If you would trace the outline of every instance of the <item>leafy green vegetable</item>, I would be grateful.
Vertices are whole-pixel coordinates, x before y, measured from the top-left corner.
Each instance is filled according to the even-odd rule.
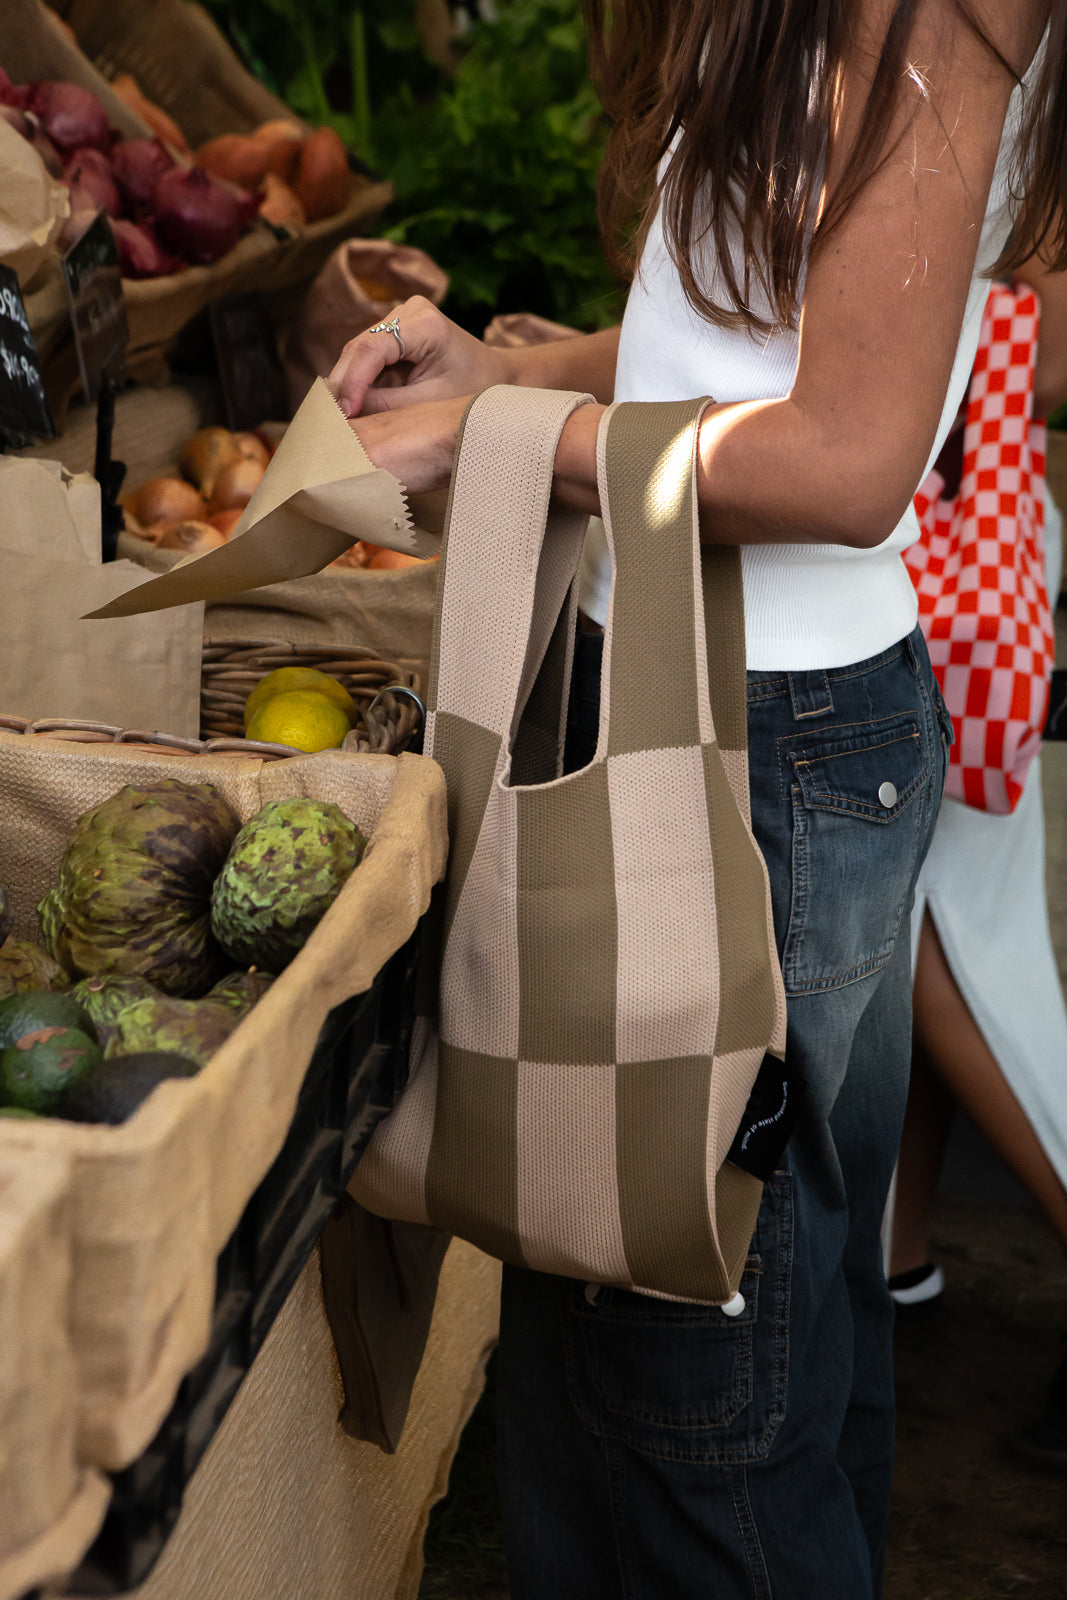
[[[397,196],[398,217],[388,237],[419,245],[451,274],[450,311],[475,328],[496,310],[530,310],[586,328],[617,321],[621,300],[604,260],[596,223],[595,187],[607,126],[588,76],[579,0],[513,0],[500,6],[498,21],[477,28],[453,78],[435,99],[423,105],[406,84],[378,112],[377,135]]]
[[[333,125],[348,146],[391,178],[397,197],[387,217],[387,237],[425,249],[451,276],[448,313],[478,333],[496,311],[531,311],[586,329],[617,321],[622,299],[604,260],[597,227],[595,189],[607,126],[588,76],[580,0],[506,0],[466,6],[473,25],[452,45],[458,64],[453,75],[427,60],[412,0],[206,0],[258,75],[308,122]]]

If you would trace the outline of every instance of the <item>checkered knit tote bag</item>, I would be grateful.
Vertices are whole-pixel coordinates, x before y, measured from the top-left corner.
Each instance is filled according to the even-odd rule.
[[[387,1217],[436,1225],[511,1263],[683,1299],[723,1304],[734,1296],[746,1259],[763,1185],[725,1159],[765,1053],[784,1056],[786,1005],[775,952],[767,875],[749,826],[743,620],[738,551],[700,547],[697,530],[694,445],[705,401],[609,407],[599,434],[598,477],[617,576],[605,636],[600,742],[591,765],[562,777],[562,749],[584,517],[549,506],[555,449],[564,421],[588,396],[494,387],[472,402],[462,434],[451,496],[432,659],[426,746],[448,777],[452,853],[441,911],[437,994],[416,1022],[410,1081],[396,1109],[378,1128],[351,1187],[356,1200]]]
[[[1039,326],[1039,303],[1032,289],[996,286],[989,292],[969,393],[963,439],[963,469],[957,494],[944,498],[945,480],[935,467],[914,499],[922,536],[904,557],[918,595],[919,615],[934,670],[952,718],[956,740],[950,755],[946,794],[973,807],[996,813],[1012,812],[1021,794],[1029,764],[1040,748],[1054,657],[1054,633],[1044,571],[1044,488],[1046,429],[1032,420],[1034,364]]]

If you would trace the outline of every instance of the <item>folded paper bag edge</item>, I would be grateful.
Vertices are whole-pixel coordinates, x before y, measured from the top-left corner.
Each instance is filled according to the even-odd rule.
[[[384,469],[373,467],[322,380],[318,379],[299,410],[247,508],[248,527],[237,531],[228,543],[153,578],[87,615],[87,619],[112,618],[213,599],[319,572],[358,539],[411,553],[422,551],[428,537],[415,531],[402,484]],[[352,506],[341,519],[337,501],[342,490]],[[338,476],[338,462],[349,471]]]

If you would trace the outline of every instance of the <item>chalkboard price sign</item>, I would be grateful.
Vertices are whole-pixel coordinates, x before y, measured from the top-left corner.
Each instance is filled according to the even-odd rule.
[[[106,214],[102,210],[64,257],[63,265],[83,388],[90,403],[97,400],[104,379],[117,385],[123,377],[125,349],[129,338],[117,248]]]
[[[53,438],[55,431],[48,407],[36,349],[14,270],[0,265],[0,433],[19,443],[29,434]]]

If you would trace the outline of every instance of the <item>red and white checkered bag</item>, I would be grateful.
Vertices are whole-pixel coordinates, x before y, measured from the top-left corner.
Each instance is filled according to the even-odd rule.
[[[995,286],[989,293],[969,393],[963,437],[963,468],[956,496],[944,499],[945,478],[935,467],[914,499],[922,534],[903,555],[918,594],[920,620],[936,675],[952,718],[957,741],[951,752],[946,794],[971,806],[997,813],[1012,812],[1021,794],[1029,764],[1040,748],[1054,655],[1054,636],[1045,575],[1044,542],[1045,426],[1032,421],[1033,378],[1040,312],[1038,298],[1030,289]]]

